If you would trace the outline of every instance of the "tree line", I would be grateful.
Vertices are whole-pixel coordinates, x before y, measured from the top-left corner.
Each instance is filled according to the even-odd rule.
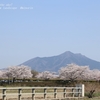
[[[47,80],[48,79],[54,79],[58,78],[64,80],[68,80],[72,81],[77,80],[100,80],[100,70],[96,69],[92,70],[88,67],[90,66],[81,66],[71,63],[73,64],[68,64],[67,66],[63,67],[60,68],[58,72],[49,72],[51,71],[38,72],[34,70],[31,70],[31,68],[27,66],[22,65],[20,66],[12,66],[2,70],[0,70],[0,78],[6,79],[7,78],[17,78],[21,79],[30,78],[34,78]]]

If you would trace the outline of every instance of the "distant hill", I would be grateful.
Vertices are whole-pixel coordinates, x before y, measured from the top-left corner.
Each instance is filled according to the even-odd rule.
[[[31,69],[41,72],[44,71],[48,71],[46,70],[50,71],[54,71],[57,72],[60,68],[66,66],[67,64],[74,63],[78,65],[84,65],[82,66],[87,65],[89,65],[90,69],[100,69],[100,62],[98,62],[89,58],[88,58],[85,56],[81,54],[75,54],[69,51],[65,52],[59,55],[50,57],[37,57],[29,60],[19,65],[26,65],[30,67],[31,67]]]

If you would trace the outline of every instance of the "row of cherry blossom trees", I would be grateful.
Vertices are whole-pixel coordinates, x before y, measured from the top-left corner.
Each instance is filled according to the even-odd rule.
[[[48,79],[52,79],[57,78],[65,80],[72,80],[70,81],[79,80],[100,80],[100,70],[94,69],[95,70],[90,70],[89,66],[81,66],[74,64],[68,64],[67,66],[60,68],[60,70],[56,73],[57,72],[52,72],[48,71],[40,72],[40,73],[33,70],[31,70],[31,68],[27,66],[22,65],[20,66],[15,66],[9,67],[3,70],[0,70],[0,78],[22,78],[20,79],[27,78],[32,78],[32,76],[38,79],[46,79],[44,80]]]
[[[70,81],[79,80],[100,80],[100,70],[96,69],[92,70],[88,67],[90,66],[81,66],[74,64],[68,64],[67,66],[60,68],[59,72],[58,73],[58,74],[54,72],[45,71],[38,74],[36,77],[37,78],[47,79],[58,78],[65,80],[72,80]]]
[[[57,72],[44,71],[45,72],[38,73],[36,76],[36,78],[41,79],[45,79],[45,80],[57,78],[60,76],[55,73]]]

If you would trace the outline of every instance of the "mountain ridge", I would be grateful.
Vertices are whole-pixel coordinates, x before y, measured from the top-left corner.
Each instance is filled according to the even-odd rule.
[[[89,65],[90,69],[100,69],[100,62],[93,60],[85,56],[80,53],[73,53],[69,51],[67,51],[59,55],[47,57],[36,57],[29,60],[19,65],[25,65],[31,67],[31,69],[41,72],[44,71],[48,71],[46,70],[50,71],[54,71],[57,72],[60,68],[66,66],[67,64],[74,63],[81,66]]]

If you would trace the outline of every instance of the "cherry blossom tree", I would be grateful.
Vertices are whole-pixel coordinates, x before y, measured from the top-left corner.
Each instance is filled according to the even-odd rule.
[[[63,79],[67,80],[65,79],[73,81],[77,79],[86,79],[90,77],[90,73],[89,75],[88,73],[90,70],[88,66],[79,66],[75,64],[69,64],[65,67],[62,67],[59,71],[59,76],[62,80]]]
[[[6,70],[6,74],[5,72],[6,77],[15,78],[22,78],[20,79],[25,78],[31,78],[32,76],[31,70],[30,67],[22,65],[20,66],[14,66],[8,67]]]
[[[90,78],[88,79],[93,80],[98,80],[96,81],[100,80],[100,70],[96,69],[92,70],[90,72]]]
[[[45,72],[37,73],[39,74],[35,77],[41,79],[46,79],[44,80],[56,78],[59,76],[54,72],[44,71]]]
[[[5,74],[5,70],[0,70],[0,78],[5,78],[6,77]]]

